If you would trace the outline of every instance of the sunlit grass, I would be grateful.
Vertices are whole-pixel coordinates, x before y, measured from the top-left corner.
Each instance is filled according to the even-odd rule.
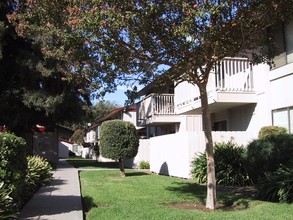
[[[240,197],[233,194],[218,193],[218,201],[223,204],[227,203],[234,208],[228,207],[226,209],[218,209],[215,211],[205,211],[194,208],[189,210],[171,207],[171,204],[179,203],[204,204],[206,195],[206,187],[196,184],[191,180],[187,180],[164,176],[149,174],[133,170],[127,170],[127,178],[120,178],[118,170],[103,170],[92,172],[80,172],[81,187],[86,215],[86,220],[103,219],[199,219],[291,219],[293,215],[293,205],[287,204],[281,204],[264,202]]]

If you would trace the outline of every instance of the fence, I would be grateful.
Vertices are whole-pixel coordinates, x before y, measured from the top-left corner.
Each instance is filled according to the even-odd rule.
[[[179,133],[150,138],[150,171],[166,175],[179,177],[186,178],[190,178],[190,173],[192,168],[191,165],[192,160],[200,153],[205,152],[205,137],[203,132],[183,132]],[[214,142],[226,142],[232,139],[237,144],[246,146],[254,137],[253,135],[246,132],[213,132]]]
[[[150,162],[150,153],[149,149],[150,145],[149,143],[149,139],[140,139],[138,152],[135,158],[129,159],[124,161],[124,165],[127,167],[138,167],[139,163],[139,162],[144,161]]]

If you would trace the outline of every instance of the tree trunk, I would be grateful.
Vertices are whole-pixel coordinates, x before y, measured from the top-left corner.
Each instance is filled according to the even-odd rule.
[[[216,197],[216,185],[215,170],[214,155],[213,148],[212,131],[211,124],[211,120],[208,102],[207,92],[206,88],[206,84],[200,84],[199,87],[201,96],[202,114],[203,127],[205,135],[206,146],[207,168],[207,193],[206,208],[211,209],[215,209]]]
[[[122,177],[126,177],[124,166],[123,159],[119,159],[119,163],[120,175]]]

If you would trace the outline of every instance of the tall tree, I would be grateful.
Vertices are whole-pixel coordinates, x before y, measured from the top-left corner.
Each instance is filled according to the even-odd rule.
[[[64,126],[70,128],[74,130],[83,130],[87,128],[88,128],[88,123],[95,123],[106,114],[115,109],[121,107],[117,103],[109,101],[103,100],[98,101],[95,105],[87,107],[84,107],[86,114],[83,115],[79,121],[75,122],[69,122],[63,123]]]
[[[32,126],[38,123],[52,125],[57,122],[72,121],[79,119],[85,113],[83,106],[90,104],[90,94],[88,85],[90,80],[85,77],[78,75],[67,81],[66,75],[71,74],[71,69],[64,66],[62,60],[58,60],[58,57],[45,57],[40,46],[19,33],[21,22],[18,23],[17,16],[20,10],[18,1],[6,0],[0,3],[0,80],[0,99],[1,103],[0,108],[0,125],[5,125],[10,129],[16,132],[21,132],[25,130],[30,130]],[[37,34],[33,37],[40,37]]]
[[[269,30],[273,28],[276,23],[283,22],[292,15],[293,0],[204,0],[190,1],[186,0],[160,1],[130,0],[132,1],[94,1],[91,6],[92,11],[84,11],[83,15],[87,22],[86,33],[92,33],[88,37],[92,45],[102,46],[104,53],[100,55],[107,63],[112,65],[111,71],[118,76],[130,74],[144,74],[146,79],[152,74],[158,73],[162,66],[167,66],[168,71],[164,76],[166,80],[170,79],[180,81],[187,81],[199,87],[201,98],[203,126],[206,139],[206,149],[208,173],[207,196],[206,208],[215,209],[216,191],[216,185],[214,164],[213,145],[211,130],[211,122],[206,88],[209,76],[216,62],[227,56],[248,56],[252,62],[269,62],[273,55],[273,35]]]
[[[248,56],[252,62],[269,62],[274,52],[271,46],[273,42],[273,36],[269,30],[274,28],[274,25],[291,17],[293,6],[293,0],[174,0],[170,1],[160,0],[131,0],[127,1],[117,0],[72,1],[68,0],[44,0],[40,1],[29,1],[24,8],[25,15],[19,24],[20,32],[28,36],[32,33],[37,34],[50,33],[50,38],[45,38],[43,50],[47,56],[66,57],[65,64],[78,55],[71,41],[77,39],[83,39],[86,45],[82,55],[88,53],[92,59],[87,59],[79,66],[74,62],[69,66],[73,66],[75,71],[84,67],[99,79],[102,85],[116,85],[114,79],[127,79],[131,76],[139,77],[141,81],[146,82],[157,74],[161,75],[163,67],[168,71],[164,76],[164,80],[170,80],[187,81],[198,86],[201,97],[204,130],[206,138],[206,150],[208,171],[207,200],[206,206],[211,209],[215,209],[216,189],[213,149],[213,144],[211,132],[211,123],[206,88],[208,81],[209,75],[216,62],[227,56]]]

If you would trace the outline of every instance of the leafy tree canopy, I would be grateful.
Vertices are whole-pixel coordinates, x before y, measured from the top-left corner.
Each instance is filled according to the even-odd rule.
[[[115,0],[103,1],[99,0],[91,1],[83,1],[58,0],[54,1],[32,1],[23,7],[25,20],[19,24],[19,31],[27,36],[34,35],[38,32],[42,37],[36,41],[43,46],[44,52],[48,57],[52,56],[64,60],[70,65],[74,66],[77,72],[86,69],[91,74],[97,74],[103,82],[113,82],[111,77],[124,79],[135,74],[137,76],[141,74],[140,80],[144,82],[162,69],[172,68],[170,74],[174,77],[179,77],[183,71],[188,73],[192,68],[192,74],[184,75],[186,79],[192,82],[200,82],[204,78],[205,72],[217,60],[227,56],[243,55],[252,54],[257,62],[269,60],[273,54],[272,47],[266,46],[273,43],[273,37],[268,29],[278,22],[284,22],[292,13],[292,0],[236,0],[206,0],[188,1],[184,0],[162,1],[143,1],[139,0],[123,1]],[[81,65],[76,65],[77,59]]]
[[[69,68],[65,71],[62,62],[56,57],[47,58],[43,53],[41,48],[38,44],[34,44],[32,39],[26,38],[17,32],[18,29],[16,21],[16,15],[19,10],[19,4],[15,1],[2,1],[0,4],[0,68],[1,72],[0,77],[0,100],[1,104],[0,109],[0,125],[5,125],[10,129],[17,132],[19,131],[30,130],[33,125],[37,124],[42,124],[51,125],[57,122],[62,123],[69,121],[75,121],[86,114],[84,106],[90,105],[90,93],[88,89],[90,83],[88,78],[78,76],[71,80],[66,80],[66,75],[71,73]],[[37,38],[39,36],[33,35]]]
[[[63,123],[64,126],[72,129],[75,130],[79,129],[82,130],[86,129],[88,127],[88,123],[95,123],[106,114],[112,110],[121,107],[117,103],[109,101],[102,100],[93,105],[94,106],[84,107],[87,114],[84,114],[78,122],[69,122]]]

